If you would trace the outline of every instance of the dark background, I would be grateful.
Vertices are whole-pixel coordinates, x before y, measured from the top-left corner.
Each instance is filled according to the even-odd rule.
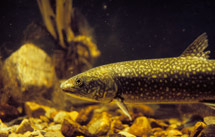
[[[128,0],[73,0],[73,7],[78,8],[87,19],[90,25],[94,30],[94,34],[98,47],[102,53],[96,64],[97,65],[120,61],[139,59],[170,57],[179,56],[192,41],[198,36],[204,32],[208,33],[209,45],[209,50],[211,50],[211,58],[214,58],[215,44],[215,0],[180,0],[176,1],[154,0],[144,0],[140,1]],[[6,42],[11,42],[19,44],[23,34],[23,29],[34,20],[38,21],[42,21],[42,19],[37,4],[36,0],[6,0],[0,2],[0,47]]]

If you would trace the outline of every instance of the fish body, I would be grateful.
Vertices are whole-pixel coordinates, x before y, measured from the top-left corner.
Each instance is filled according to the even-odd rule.
[[[61,84],[61,88],[65,91],[77,96],[86,98],[102,102],[109,102],[116,100],[121,109],[127,113],[126,107],[123,103],[177,103],[214,102],[215,98],[215,60],[209,60],[208,57],[209,51],[203,52],[208,45],[207,34],[203,33],[192,43],[188,47],[179,57],[155,59],[138,60],[121,62],[100,66],[79,74],[69,79]]]
[[[175,58],[158,59],[146,60],[141,60],[124,62],[112,64],[106,66],[109,70],[112,77],[117,87],[116,96],[123,99],[125,103],[180,103],[197,102],[205,100],[211,100],[215,99],[215,60],[208,60],[189,57],[177,57]]]

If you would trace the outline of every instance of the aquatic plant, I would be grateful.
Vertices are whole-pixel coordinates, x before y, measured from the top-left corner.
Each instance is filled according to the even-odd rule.
[[[85,70],[90,68],[95,58],[96,58],[100,55],[100,51],[97,48],[96,44],[92,41],[91,34],[90,35],[91,30],[84,17],[77,11],[72,7],[72,0],[64,0],[66,1],[56,0],[55,6],[50,0],[37,0],[39,8],[43,18],[44,23],[48,31],[55,40],[56,40],[60,47],[55,52],[53,56],[58,77],[62,78],[69,75],[73,72],[73,75],[81,72]]]

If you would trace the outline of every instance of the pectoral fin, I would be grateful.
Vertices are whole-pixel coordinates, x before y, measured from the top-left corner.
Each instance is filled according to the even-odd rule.
[[[123,112],[126,116],[128,116],[130,121],[132,121],[132,119],[125,104],[123,103],[122,99],[118,98],[114,99],[114,100],[118,106]]]

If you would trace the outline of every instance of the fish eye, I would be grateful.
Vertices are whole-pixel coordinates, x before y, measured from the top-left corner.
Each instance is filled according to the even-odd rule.
[[[82,87],[83,85],[83,80],[82,80],[79,78],[78,77],[75,81],[76,85],[79,85],[77,86]]]

